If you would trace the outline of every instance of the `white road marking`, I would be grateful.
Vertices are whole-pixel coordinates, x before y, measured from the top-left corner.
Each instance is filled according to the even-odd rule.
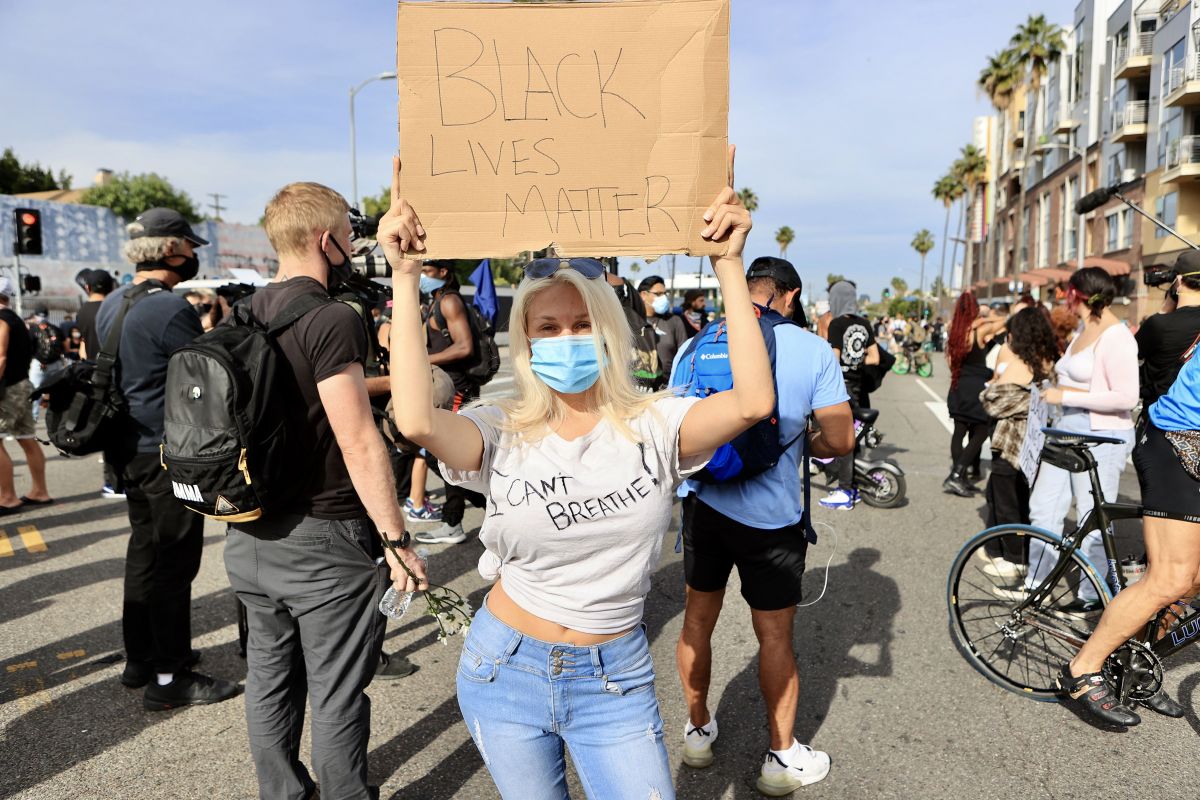
[[[940,397],[923,379],[916,379],[916,383],[936,401],[945,406],[945,399]]]
[[[940,401],[927,401],[924,404],[941,424],[946,428],[947,432],[953,433],[953,424],[948,414],[948,410],[946,404]]]

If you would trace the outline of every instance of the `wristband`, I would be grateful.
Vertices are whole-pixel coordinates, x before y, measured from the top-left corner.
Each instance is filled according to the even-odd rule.
[[[406,549],[410,546],[411,540],[411,533],[406,530],[399,539],[393,539],[389,538],[386,532],[381,532],[384,538],[395,546],[401,549]]]

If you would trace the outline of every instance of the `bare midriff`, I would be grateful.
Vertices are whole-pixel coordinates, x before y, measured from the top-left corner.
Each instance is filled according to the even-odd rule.
[[[586,646],[597,645],[617,638],[627,633],[632,629],[610,634],[596,634],[583,632],[568,628],[535,615],[522,608],[504,591],[502,580],[497,579],[486,601],[488,611],[499,620],[510,627],[527,636],[544,642]]]

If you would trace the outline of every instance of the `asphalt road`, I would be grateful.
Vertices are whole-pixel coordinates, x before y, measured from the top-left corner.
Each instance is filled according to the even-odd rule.
[[[937,411],[947,380],[940,374],[929,380],[892,375],[878,396],[884,447],[907,471],[909,502],[896,510],[817,511],[816,518],[833,526],[809,554],[811,597],[821,590],[824,563],[832,556],[825,598],[799,613],[795,643],[803,679],[797,737],[831,753],[834,765],[827,780],[796,794],[815,798],[1192,797],[1200,770],[1192,766],[1200,720],[1192,710],[1183,721],[1153,716],[1125,734],[1098,731],[1055,704],[1035,702],[994,688],[968,666],[950,643],[944,599],[946,573],[961,542],[981,528],[980,502],[943,495],[949,435]],[[240,701],[153,715],[142,710],[139,694],[119,685],[121,574],[127,530],[124,503],[99,498],[100,468],[94,459],[49,461],[56,506],[0,519],[0,772],[0,798],[249,798],[257,796]],[[373,715],[369,767],[385,798],[494,798],[496,794],[463,725],[453,695],[459,640],[439,646],[429,618],[414,615],[389,629],[386,650],[407,654],[421,669],[408,679],[372,685]],[[663,557],[647,605],[647,621],[658,670],[658,691],[680,798],[752,798],[755,772],[766,743],[763,705],[757,693],[755,645],[746,608],[732,585],[716,635],[713,706],[722,728],[714,766],[697,772],[680,764],[684,711],[672,653],[682,618],[682,565],[671,530],[663,539]],[[245,668],[236,651],[234,603],[222,565],[223,531],[209,523],[201,573],[194,585],[194,644],[204,652],[203,671],[241,679]],[[466,591],[477,607],[486,587],[473,568],[481,549],[474,538],[460,545],[435,547],[431,566],[436,579]],[[1196,660],[1185,653],[1167,675],[1167,686],[1190,710],[1200,698]],[[1137,494],[1131,467],[1123,482],[1126,493]],[[18,461],[18,489],[26,487],[23,465]],[[478,526],[481,512],[471,510],[467,526]]]

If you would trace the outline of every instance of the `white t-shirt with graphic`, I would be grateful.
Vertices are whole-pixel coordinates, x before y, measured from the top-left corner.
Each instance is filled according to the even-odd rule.
[[[569,442],[553,433],[533,444],[522,444],[501,429],[502,411],[490,405],[460,412],[479,428],[484,444],[481,470],[466,472],[440,465],[447,481],[484,494],[488,500],[480,538],[486,549],[479,562],[479,572],[489,580],[501,575],[506,593],[525,611],[571,629],[596,635],[624,631],[640,623],[651,576],[659,563],[663,537],[670,523],[676,486],[707,463],[708,455],[679,462],[679,430],[685,415],[697,398],[663,398],[630,424],[640,443],[630,440],[603,418],[590,433]]]

